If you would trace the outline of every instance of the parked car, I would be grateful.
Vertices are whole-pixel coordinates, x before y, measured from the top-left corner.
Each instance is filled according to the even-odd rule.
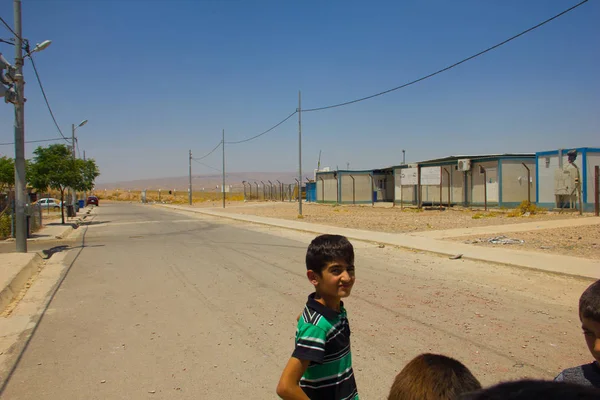
[[[87,205],[92,205],[99,206],[99,201],[98,197],[94,196],[89,196],[87,199]]]
[[[39,205],[43,208],[46,209],[60,210],[61,206],[61,201],[57,199],[53,198],[42,198],[35,203]]]

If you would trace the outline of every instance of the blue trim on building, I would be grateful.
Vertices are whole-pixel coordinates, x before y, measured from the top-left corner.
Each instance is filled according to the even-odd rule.
[[[488,202],[487,204],[488,208],[498,208],[501,206],[497,203],[499,202]],[[478,207],[484,207],[485,205],[485,203],[481,202],[482,203],[476,202],[478,203],[470,203],[469,206]]]
[[[581,147],[577,148],[567,148],[561,149],[564,155],[565,154],[569,151],[574,150],[575,150],[579,153],[588,152],[600,152],[600,148],[586,147]],[[551,150],[553,151],[548,151],[536,152],[536,157],[540,156],[557,155],[559,154],[559,150]]]
[[[536,158],[540,156],[557,155],[558,155],[559,151],[557,150],[553,150],[555,151],[551,151],[537,152],[536,154]],[[564,153],[564,150],[563,151]]]
[[[369,200],[357,200],[354,204],[351,200],[349,201],[342,201],[338,204],[352,205],[353,204],[359,205],[360,204],[371,204],[373,203]]]
[[[582,167],[582,195],[584,204],[587,200],[587,148],[582,150],[582,163],[581,161]]]

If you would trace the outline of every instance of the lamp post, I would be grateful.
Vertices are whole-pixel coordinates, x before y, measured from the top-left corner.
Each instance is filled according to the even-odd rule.
[[[22,38],[22,29],[21,0],[13,0],[14,9],[15,55],[14,80],[15,92],[14,99],[15,119],[14,123],[15,153],[15,226],[16,252],[27,253],[27,226],[25,210],[25,206],[27,202],[26,189],[25,162],[25,154],[24,107],[25,99],[24,94],[23,59],[23,48],[28,49],[28,42]],[[25,55],[28,56],[37,51],[42,51],[50,45],[51,41],[47,40],[39,44]]]
[[[86,119],[82,121],[77,125],[73,124],[72,125],[72,156],[74,161],[76,158],[76,145],[77,139],[75,133],[77,128],[84,126],[89,121]],[[76,191],[73,189],[71,189],[72,195],[72,203],[73,207],[75,207],[76,199]]]

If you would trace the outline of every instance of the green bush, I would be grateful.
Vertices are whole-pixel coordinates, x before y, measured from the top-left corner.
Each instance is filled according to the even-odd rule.
[[[0,216],[0,240],[2,240],[10,237],[11,233],[11,220],[10,215],[6,214],[4,214]]]

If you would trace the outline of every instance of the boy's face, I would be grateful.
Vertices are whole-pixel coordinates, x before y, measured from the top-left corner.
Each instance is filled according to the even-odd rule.
[[[308,271],[309,279],[318,291],[321,296],[335,298],[344,298],[350,295],[355,279],[355,267],[342,260],[327,263],[320,275],[312,271]]]
[[[581,317],[582,327],[586,342],[589,349],[591,353],[597,362],[600,363],[600,322],[587,318]]]

